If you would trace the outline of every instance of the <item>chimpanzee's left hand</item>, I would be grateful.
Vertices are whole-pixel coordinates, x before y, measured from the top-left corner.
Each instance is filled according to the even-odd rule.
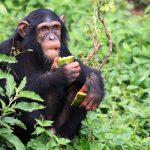
[[[101,87],[103,85],[100,85],[99,79],[97,75],[93,73],[92,73],[87,77],[86,82],[83,86],[80,91],[83,92],[87,93],[87,95],[85,99],[80,105],[80,107],[84,107],[87,110],[94,110],[98,107],[103,96],[102,90]]]

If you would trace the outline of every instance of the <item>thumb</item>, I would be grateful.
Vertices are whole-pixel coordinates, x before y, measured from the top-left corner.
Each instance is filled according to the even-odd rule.
[[[80,90],[80,92],[88,93],[86,92],[88,92],[88,88],[86,84],[85,85],[84,84]]]
[[[55,57],[52,65],[51,70],[53,71],[58,68],[58,61],[59,57]]]

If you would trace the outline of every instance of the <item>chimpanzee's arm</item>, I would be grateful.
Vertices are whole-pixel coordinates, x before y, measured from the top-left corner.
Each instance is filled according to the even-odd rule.
[[[88,90],[88,94],[86,98],[81,104],[80,106],[84,106],[87,110],[95,110],[97,108],[101,101],[104,96],[104,85],[103,80],[99,71],[96,70],[88,67],[87,66],[82,64],[81,62],[80,64],[81,70],[80,75],[77,81],[79,84],[84,85],[86,80],[86,77],[89,75],[93,76],[92,77],[92,82],[89,83],[88,88],[89,88]]]
[[[35,75],[29,78],[27,78],[27,80],[26,89],[29,90],[33,91],[39,94],[44,94],[48,92],[49,91],[54,91],[59,87],[63,88],[67,86],[68,85],[68,81],[64,74],[63,70],[64,69],[60,68],[58,69],[56,70],[58,71],[52,72],[50,71],[46,73],[39,75]]]

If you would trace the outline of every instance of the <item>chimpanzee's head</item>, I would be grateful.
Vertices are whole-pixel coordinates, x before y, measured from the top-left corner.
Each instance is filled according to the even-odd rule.
[[[55,13],[50,10],[46,9],[37,9],[39,10],[35,10],[28,15],[24,20],[19,23],[17,32],[22,40],[22,50],[31,49],[41,58],[48,59],[53,59],[57,56],[66,56],[70,55],[70,52],[68,51],[67,44],[68,37],[66,28],[64,24],[64,17],[58,17]]]

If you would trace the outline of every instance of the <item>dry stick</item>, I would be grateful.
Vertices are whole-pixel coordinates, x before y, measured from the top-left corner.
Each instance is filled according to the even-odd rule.
[[[89,28],[90,36],[91,36],[94,47],[95,50],[97,43],[94,35],[90,26],[90,23],[87,24]]]
[[[100,65],[100,69],[102,69],[102,68],[105,64],[110,56],[112,52],[112,42],[109,29],[107,27],[105,22],[100,13],[100,6],[102,5],[102,1],[100,0],[99,6],[97,6],[97,12],[99,21],[101,22],[104,27],[105,33],[108,40],[108,42],[109,50],[104,59]],[[90,34],[94,47],[91,53],[90,55],[89,53],[88,59],[94,59],[98,51],[103,45],[102,43],[98,43],[97,36],[95,37],[93,32],[90,26],[90,23],[88,23],[88,27],[89,27]],[[96,22],[94,19],[94,25],[96,31]],[[106,4],[107,0],[105,2]],[[105,16],[105,11],[104,14]]]
[[[112,42],[109,29],[107,27],[105,22],[100,13],[100,8],[101,7],[97,6],[98,10],[98,16],[99,20],[102,24],[104,26],[106,37],[107,35],[108,42],[109,50],[107,54],[104,59],[100,65],[100,69],[102,69],[102,68],[105,64],[110,56],[112,52]]]
[[[89,54],[89,59],[94,59],[98,51],[102,46],[102,43],[98,43],[94,35],[90,26],[90,23],[88,23],[88,25],[90,33],[94,47],[90,55]],[[94,25],[96,28],[95,22],[94,20]],[[95,28],[95,30],[96,30],[96,29]]]

